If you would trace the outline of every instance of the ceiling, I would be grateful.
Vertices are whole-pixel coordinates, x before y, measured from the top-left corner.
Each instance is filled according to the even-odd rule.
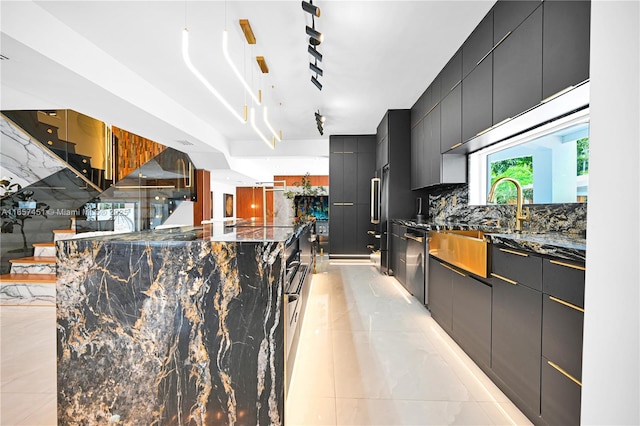
[[[311,25],[311,16],[302,10],[300,1],[1,1],[1,54],[9,59],[0,61],[2,89],[0,103],[1,109],[72,109],[190,154],[197,167],[212,170],[214,178],[239,185],[271,179],[274,174],[328,174],[328,139],[330,134],[372,134],[387,109],[410,108],[496,1],[351,1],[317,0],[313,3],[321,8],[321,17],[315,19],[315,27],[325,35],[318,49],[323,55],[321,82],[324,88],[320,92],[311,82],[305,25]],[[251,100],[225,60],[222,47],[223,29],[228,29],[230,57],[254,91],[261,88],[271,124],[285,136],[273,151],[259,138],[250,125],[239,122],[186,67],[181,50],[182,30],[189,30],[189,54],[194,65],[239,114]],[[237,20],[249,19],[257,41],[255,45],[247,45]],[[258,54],[265,57],[270,73],[261,75],[254,59]],[[314,114],[317,110],[326,117],[323,137],[317,130]],[[259,110],[256,122],[264,134],[269,134]]]

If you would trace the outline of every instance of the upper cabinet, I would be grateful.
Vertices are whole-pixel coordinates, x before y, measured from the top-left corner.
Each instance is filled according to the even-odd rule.
[[[543,5],[544,18],[543,23],[543,54],[542,63],[543,68],[542,97],[546,98],[568,87],[589,79],[590,22],[590,1],[564,1],[546,0]]]
[[[534,12],[494,49],[493,54],[493,123],[495,124],[519,114],[540,103],[542,99],[542,7],[540,6]]]
[[[416,102],[411,111],[412,169],[411,188],[416,189],[435,184],[456,182],[464,175],[462,182],[466,181],[466,166],[460,167],[460,162],[454,155],[463,155],[486,146],[487,140],[478,137],[505,121],[539,105],[547,99],[569,87],[583,82],[589,78],[590,1],[533,0],[505,1],[499,0],[484,18]],[[443,156],[432,157],[438,148]],[[438,125],[437,138],[432,134]]]

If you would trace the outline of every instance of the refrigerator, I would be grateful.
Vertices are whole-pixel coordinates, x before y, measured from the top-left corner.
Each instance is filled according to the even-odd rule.
[[[371,180],[371,223],[376,225],[376,240],[377,244],[376,248],[380,254],[380,263],[379,268],[381,273],[388,274],[389,256],[388,250],[389,202],[389,166],[385,165],[384,167],[376,172],[376,177]]]

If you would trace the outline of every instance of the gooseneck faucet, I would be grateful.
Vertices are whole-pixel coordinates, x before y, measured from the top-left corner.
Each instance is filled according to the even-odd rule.
[[[521,184],[515,179],[508,177],[503,177],[496,180],[492,185],[489,193],[487,199],[488,202],[493,202],[495,194],[496,187],[502,182],[507,181],[512,183],[515,185],[517,192],[517,197],[516,204],[517,202],[516,219],[516,230],[520,231],[522,227],[522,221],[529,220],[530,218],[530,212],[528,206],[523,213],[523,193]]]

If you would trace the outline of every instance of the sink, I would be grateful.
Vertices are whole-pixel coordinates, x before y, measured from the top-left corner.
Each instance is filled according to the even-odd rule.
[[[441,231],[429,231],[429,254],[450,264],[454,265],[463,270],[485,278],[488,276],[488,242],[482,231],[474,230],[441,230]]]

